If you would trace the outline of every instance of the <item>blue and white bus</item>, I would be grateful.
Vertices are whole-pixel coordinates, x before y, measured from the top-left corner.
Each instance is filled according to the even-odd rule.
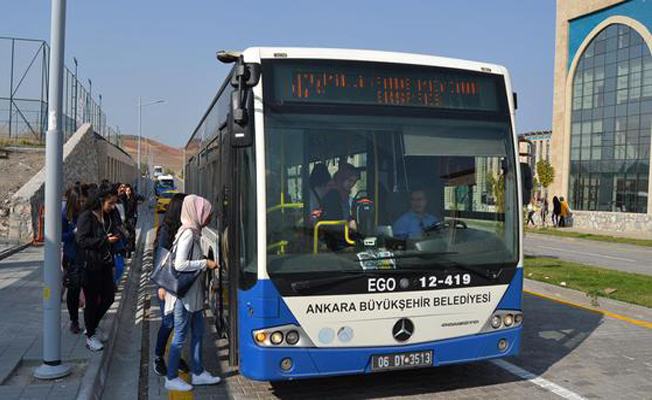
[[[186,145],[185,185],[187,191],[212,200],[216,217],[202,237],[204,253],[219,261],[220,270],[208,278],[208,299],[219,331],[228,341],[229,360],[249,379],[271,381],[435,366],[517,355],[522,327],[522,203],[529,200],[531,189],[520,184],[531,179],[531,170],[519,162],[514,122],[515,99],[507,70],[503,66],[415,54],[335,49],[287,48],[250,48],[241,53],[218,52],[218,59],[234,66]]]

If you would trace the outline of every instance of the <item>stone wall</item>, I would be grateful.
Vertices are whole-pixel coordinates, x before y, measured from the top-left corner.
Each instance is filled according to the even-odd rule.
[[[604,231],[633,232],[652,233],[652,215],[648,214],[612,212],[573,211],[572,222],[572,226],[576,228]]]
[[[75,182],[97,183],[104,179],[133,183],[136,175],[136,165],[129,155],[94,132],[90,124],[84,124],[77,131],[64,145],[63,154],[63,188],[71,187]],[[24,242],[33,240],[38,234],[39,224],[39,211],[44,202],[44,195],[46,172],[44,167],[12,197],[10,213],[10,240]],[[117,166],[113,172],[102,168],[107,165],[120,166],[120,175]]]

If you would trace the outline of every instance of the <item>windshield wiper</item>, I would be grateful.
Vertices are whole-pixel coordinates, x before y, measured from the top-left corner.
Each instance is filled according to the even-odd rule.
[[[391,259],[414,258],[427,258],[437,256],[444,256],[449,255],[458,254],[458,252],[451,251],[449,252],[418,252],[412,253],[394,254],[389,256],[375,257],[363,260],[358,261],[370,261]]]

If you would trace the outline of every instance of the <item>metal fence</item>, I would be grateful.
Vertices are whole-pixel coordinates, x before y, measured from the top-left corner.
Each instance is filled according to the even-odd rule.
[[[50,48],[46,41],[24,38],[0,37],[0,137],[22,139],[43,142],[47,128],[49,57]],[[63,122],[64,140],[68,139],[82,123],[90,122],[97,133],[110,139],[117,140],[118,131],[108,126],[106,122],[106,116],[101,106],[102,96],[98,95],[99,103],[93,99],[92,80],[88,79],[88,90],[77,78],[77,60],[73,69],[66,67],[64,74]]]

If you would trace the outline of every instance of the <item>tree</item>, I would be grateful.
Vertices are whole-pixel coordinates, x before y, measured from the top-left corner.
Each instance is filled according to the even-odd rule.
[[[501,213],[505,213],[505,178],[503,174],[501,174],[496,182],[494,186],[494,192],[496,204],[497,211]]]
[[[555,173],[554,167],[546,160],[539,160],[536,165],[537,172],[538,178],[540,184],[545,190],[547,196],[547,189],[552,182],[554,181]]]

